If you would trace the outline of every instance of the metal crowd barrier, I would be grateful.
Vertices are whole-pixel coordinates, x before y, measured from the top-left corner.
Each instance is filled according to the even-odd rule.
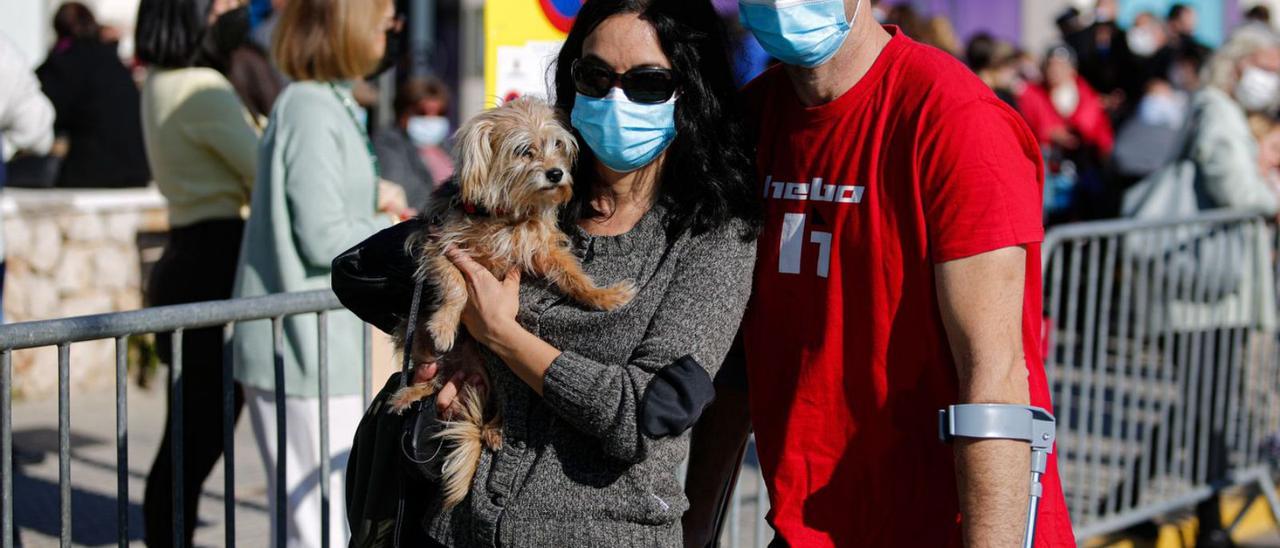
[[[13,482],[12,379],[11,355],[14,350],[53,346],[58,349],[58,437],[59,535],[61,547],[70,547],[72,542],[70,385],[71,343],[109,339],[115,341],[115,416],[117,528],[118,546],[129,545],[128,429],[127,424],[127,350],[130,337],[158,333],[172,333],[171,428],[174,490],[173,495],[174,546],[184,546],[183,508],[182,333],[199,328],[222,327],[224,344],[229,342],[237,323],[265,320],[272,321],[276,384],[274,402],[284,402],[282,325],[285,317],[316,314],[320,363],[318,381],[320,394],[327,394],[328,373],[325,348],[327,343],[326,313],[343,308],[331,291],[322,290],[243,299],[149,308],[135,311],[5,325],[0,327],[0,548],[12,548],[15,537]],[[222,414],[224,443],[224,546],[236,545],[234,409],[233,352],[224,351]],[[757,546],[766,544],[764,513],[768,506],[763,482],[758,473],[752,478],[742,477],[730,511],[731,529],[724,532],[727,546],[743,546],[744,531],[750,531]],[[276,477],[276,546],[285,545],[287,504],[286,459],[277,458]],[[319,397],[321,478],[329,478],[328,399]],[[370,328],[365,326],[362,386],[365,407],[373,391]],[[321,494],[322,545],[329,546],[329,481],[318,481]],[[277,447],[287,446],[284,405],[276,405]],[[749,514],[742,510],[748,504],[757,510]]]
[[[154,333],[172,333],[171,390],[172,397],[170,431],[172,439],[174,546],[184,546],[183,499],[182,343],[184,330],[222,326],[224,343],[229,343],[236,324],[257,320],[272,321],[276,381],[275,402],[284,402],[282,325],[285,317],[309,314],[317,315],[319,350],[319,393],[327,394],[326,313],[342,307],[331,291],[324,290],[233,300],[159,307],[134,311],[0,326],[0,475],[2,505],[0,546],[10,548],[14,541],[11,400],[11,355],[14,350],[51,346],[58,348],[58,444],[59,458],[60,542],[63,547],[71,546],[70,391],[71,343],[114,338],[116,346],[115,363],[117,478],[117,527],[119,547],[128,546],[129,535],[128,503],[127,359],[128,337]],[[232,351],[224,351],[223,384],[224,463],[234,463],[234,393]],[[276,470],[277,545],[283,546],[286,529],[287,493],[285,477],[286,460],[281,453]],[[235,546],[235,494],[234,465],[225,466],[225,546]],[[329,456],[327,398],[319,398],[321,459],[321,477],[327,478]],[[363,392],[366,406],[372,384],[370,335],[366,327],[364,339]],[[324,543],[328,544],[329,481],[320,481]],[[283,405],[277,405],[277,447],[287,446]]]
[[[1251,496],[1265,496],[1280,523],[1280,504],[1272,481],[1273,453],[1280,450],[1280,336],[1277,319],[1278,243],[1274,230],[1260,216],[1231,212],[1211,212],[1193,218],[1162,221],[1119,220],[1059,226],[1048,232],[1043,247],[1045,361],[1058,424],[1058,462],[1075,532],[1080,540],[1102,535],[1191,506],[1231,487],[1252,486]],[[1,547],[11,548],[14,536],[10,357],[13,350],[47,346],[58,347],[58,402],[60,525],[62,547],[71,543],[69,377],[72,343],[103,339],[116,341],[116,401],[117,501],[128,501],[126,350],[131,335],[173,333],[173,404],[175,545],[182,546],[182,382],[181,343],[184,330],[221,326],[227,341],[238,322],[272,320],[277,382],[276,401],[283,401],[282,321],[287,316],[317,314],[321,360],[325,359],[326,313],[341,307],[331,291],[318,291],[238,300],[163,307],[129,312],[0,326],[0,491],[3,497]],[[738,478],[722,541],[729,546],[765,546],[771,538],[764,519],[769,502],[757,467]],[[234,462],[232,354],[224,354],[224,462]],[[225,466],[225,545],[235,546],[234,466]],[[363,385],[366,404],[372,388],[369,332],[366,327]],[[119,545],[129,543],[127,504],[120,503],[117,518]],[[276,489],[277,520],[284,523],[286,489]],[[281,406],[278,411],[277,444],[284,448],[285,425]],[[327,399],[320,398],[321,433],[327,432]],[[278,459],[277,482],[284,486],[285,459]],[[324,508],[330,505],[327,480],[320,483]],[[320,393],[326,393],[327,368],[320,367]],[[328,443],[321,439],[322,461],[327,468]],[[322,511],[323,535],[328,535],[328,511]],[[283,544],[284,527],[279,527],[276,542]]]
[[[1276,323],[1276,241],[1273,229],[1260,216],[1236,212],[1210,212],[1192,218],[1155,221],[1118,220],[1062,226],[1050,231],[1043,246],[1046,367],[1058,423],[1059,467],[1075,532],[1079,540],[1110,533],[1171,512],[1187,509],[1230,487],[1249,486],[1266,497],[1279,523],[1280,509],[1272,478],[1269,451],[1280,428],[1280,354]]]

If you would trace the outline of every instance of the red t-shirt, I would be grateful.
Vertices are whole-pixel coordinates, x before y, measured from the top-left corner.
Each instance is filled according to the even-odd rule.
[[[743,93],[759,136],[758,169],[767,215],[759,245],[754,294],[744,326],[752,414],[761,466],[769,488],[772,525],[791,546],[962,546],[952,448],[937,439],[937,410],[957,402],[958,383],[935,292],[934,264],[1020,244],[1027,248],[1023,337],[1033,405],[1049,408],[1050,402],[1038,343],[1041,312],[1041,167],[1037,143],[1021,120],[960,63],[940,51],[918,44],[889,26],[893,38],[858,85],[828,104],[806,109],[799,101],[785,72],[774,67],[749,84]],[[1075,546],[1055,463],[1051,458],[1039,517],[1037,546]]]

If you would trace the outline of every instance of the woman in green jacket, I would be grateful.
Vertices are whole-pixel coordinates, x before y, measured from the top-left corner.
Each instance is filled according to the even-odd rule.
[[[240,297],[329,288],[330,263],[337,254],[399,219],[406,212],[403,193],[381,182],[373,153],[352,95],[350,82],[376,70],[386,49],[385,33],[394,25],[394,7],[390,0],[293,0],[286,5],[276,30],[274,54],[281,70],[294,81],[278,98],[263,137],[251,216],[246,227],[234,296]],[[318,330],[316,316],[288,317],[283,323],[283,391],[285,395],[288,524],[275,523],[276,509],[271,508],[273,540],[279,527],[285,527],[289,546],[319,546],[321,497],[315,471],[319,469]],[[348,312],[327,315],[327,365],[329,373],[331,500],[343,501],[342,473],[361,408],[362,323]],[[276,462],[275,381],[272,324],[264,321],[238,326],[235,335],[236,379],[243,384],[254,432],[267,470],[269,500],[274,504]],[[342,504],[330,504],[330,540],[335,546],[347,543]]]

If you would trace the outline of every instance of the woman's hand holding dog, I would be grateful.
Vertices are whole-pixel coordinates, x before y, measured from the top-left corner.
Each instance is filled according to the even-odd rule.
[[[474,373],[469,375],[464,371],[457,371],[443,385],[436,396],[436,404],[438,413],[443,417],[448,418],[465,403],[461,401],[462,387],[468,385],[474,387],[480,394],[488,390],[481,375]],[[439,362],[432,361],[427,363],[420,363],[415,366],[412,384],[424,384],[432,382],[437,375],[441,374]]]
[[[455,248],[449,248],[446,252],[448,257],[462,273],[467,285],[468,301],[462,315],[462,320],[471,336],[481,343],[491,347],[505,332],[521,328],[515,319],[519,309],[519,298],[520,272],[516,270],[509,271],[503,280],[499,280],[487,269],[472,259],[465,252]]]
[[[520,271],[513,270],[500,280],[461,250],[451,247],[445,253],[463,275],[467,285],[468,299],[461,318],[470,335],[500,357],[515,374],[541,395],[546,371],[561,352],[525,329],[516,321],[519,305]]]

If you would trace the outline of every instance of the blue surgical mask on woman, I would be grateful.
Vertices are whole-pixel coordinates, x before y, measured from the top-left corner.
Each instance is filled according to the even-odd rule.
[[[739,0],[739,18],[742,25],[752,33],[766,53],[786,64],[810,68],[816,67],[830,60],[844,43],[861,7],[861,0],[857,5],[852,20],[846,19],[843,0]]]
[[[410,116],[407,121],[406,132],[413,144],[420,147],[427,146],[437,146],[444,142],[449,133],[449,120],[442,116]]]
[[[577,93],[571,115],[571,122],[598,159],[611,170],[621,173],[633,171],[647,165],[668,147],[676,135],[675,121],[674,117],[676,96],[663,103],[647,104],[633,102],[626,98],[621,89],[615,87],[604,98],[593,98]]]

